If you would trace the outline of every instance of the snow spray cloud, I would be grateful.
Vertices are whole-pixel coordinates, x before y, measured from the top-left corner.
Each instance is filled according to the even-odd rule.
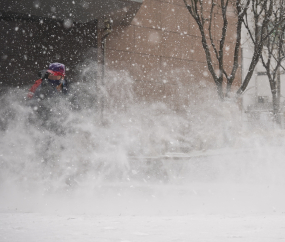
[[[240,111],[237,105],[231,101],[220,102],[215,99],[215,90],[199,82],[187,89],[177,80],[180,100],[172,101],[151,103],[139,102],[133,92],[133,80],[125,73],[107,72],[104,87],[94,79],[94,69],[91,64],[82,71],[85,81],[71,84],[70,94],[65,97],[56,97],[42,104],[25,100],[26,92],[20,89],[10,89],[1,96],[0,145],[0,184],[15,183],[26,189],[38,188],[46,191],[59,190],[84,184],[95,184],[116,181],[169,182],[234,180],[284,182],[284,166],[282,160],[284,156],[284,139],[282,131],[243,133],[240,120]],[[189,96],[195,96],[195,100],[187,102]]]

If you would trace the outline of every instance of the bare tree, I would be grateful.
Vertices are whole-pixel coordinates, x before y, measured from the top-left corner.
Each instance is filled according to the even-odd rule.
[[[267,32],[270,34],[264,44],[264,48],[263,53],[261,56],[262,63],[266,71],[267,76],[269,81],[272,95],[273,111],[273,116],[276,122],[278,119],[278,113],[280,109],[280,71],[281,67],[284,71],[284,67],[282,64],[285,58],[284,51],[284,36],[285,26],[284,22],[285,14],[284,0],[278,0],[274,8],[273,15],[271,18],[270,24],[267,27]]]
[[[260,59],[263,50],[264,44],[268,38],[272,33],[274,29],[273,27],[268,33],[268,27],[270,23],[270,19],[272,18],[274,11],[274,6],[275,0],[252,0],[250,10],[245,15],[243,21],[244,25],[248,32],[252,41],[253,45],[253,54],[249,68],[248,72],[243,81],[241,86],[237,92],[238,95],[242,94],[245,90],[251,78],[257,63]]]
[[[239,54],[241,43],[241,31],[242,27],[243,19],[249,7],[251,0],[245,0],[245,3],[240,0],[233,1],[227,0],[211,0],[210,8],[206,17],[205,14],[205,6],[208,2],[201,0],[184,0],[185,5],[191,15],[194,19],[198,26],[201,34],[202,40],[202,45],[206,55],[206,61],[210,72],[217,87],[217,91],[220,98],[222,99],[224,98],[223,87],[223,80],[225,76],[227,84],[226,92],[226,96],[230,92],[232,84],[235,78],[239,65]],[[225,67],[224,58],[225,39],[226,39],[228,27],[228,18],[227,14],[228,12],[229,4],[233,5],[236,13],[236,38],[234,50],[233,62],[230,73],[228,73]],[[222,29],[221,36],[215,36],[219,41],[218,45],[215,44],[214,37],[212,31],[214,15],[215,10],[221,12],[222,22],[223,24]],[[212,61],[214,57],[218,63],[218,70],[216,72]],[[211,54],[210,47],[212,47],[214,51],[214,54]],[[209,35],[208,40],[206,35]]]
[[[236,76],[236,72],[239,65],[239,54],[241,43],[241,35],[242,25],[244,24],[249,31],[252,27],[256,30],[254,33],[250,31],[251,37],[254,41],[253,49],[253,53],[249,68],[241,85],[237,92],[237,95],[243,94],[254,72],[254,70],[261,56],[264,44],[269,34],[267,28],[273,13],[274,0],[211,0],[210,9],[207,19],[205,16],[205,6],[208,2],[201,0],[183,0],[189,12],[194,19],[198,26],[201,34],[202,41],[202,45],[206,55],[206,59],[209,70],[217,87],[217,92],[222,100],[224,96],[223,89],[223,79],[225,76],[227,85],[226,92],[226,96],[230,92],[232,84]],[[235,9],[236,21],[236,37],[233,61],[230,73],[227,72],[225,67],[224,58],[225,39],[227,35],[228,24],[227,13],[230,4]],[[221,36],[215,36],[219,41],[219,45],[216,47],[213,37],[212,32],[214,9],[222,13],[221,14],[223,21]],[[218,70],[216,73],[212,62],[212,58],[216,58],[218,62]],[[211,55],[210,46],[214,49],[214,56]],[[210,38],[207,41],[206,32]]]

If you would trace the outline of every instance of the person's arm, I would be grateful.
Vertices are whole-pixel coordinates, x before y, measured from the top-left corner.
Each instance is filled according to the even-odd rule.
[[[42,83],[42,79],[38,79],[29,90],[29,92],[27,96],[30,100],[33,96],[36,90],[40,85]]]

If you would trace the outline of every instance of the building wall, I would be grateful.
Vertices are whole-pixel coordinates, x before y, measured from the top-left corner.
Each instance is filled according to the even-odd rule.
[[[143,4],[130,25],[126,27],[117,27],[107,39],[106,48],[106,67],[112,70],[122,71],[128,71],[134,82],[134,89],[137,95],[144,100],[151,101],[163,101],[168,100],[172,102],[179,98],[180,92],[179,86],[177,80],[182,84],[184,90],[190,89],[195,85],[201,83],[205,85],[212,85],[213,81],[207,68],[205,54],[201,42],[200,32],[197,25],[185,6],[183,0],[144,0]],[[229,63],[230,68],[233,61],[233,44],[235,40],[235,17],[233,13],[229,11],[228,15],[229,23],[226,41],[227,50],[225,54],[225,63]],[[219,38],[222,24],[220,14],[216,11],[213,29],[216,43]],[[236,78],[233,89],[241,83],[241,71],[239,68]]]

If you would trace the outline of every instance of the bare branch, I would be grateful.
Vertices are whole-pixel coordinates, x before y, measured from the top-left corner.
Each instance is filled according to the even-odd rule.
[[[214,1],[213,0],[210,2],[212,2],[210,14],[209,29],[208,27],[210,41],[215,53],[217,59],[219,59],[219,55],[217,49],[213,40],[212,33],[211,29],[213,16],[213,12],[215,5]]]

